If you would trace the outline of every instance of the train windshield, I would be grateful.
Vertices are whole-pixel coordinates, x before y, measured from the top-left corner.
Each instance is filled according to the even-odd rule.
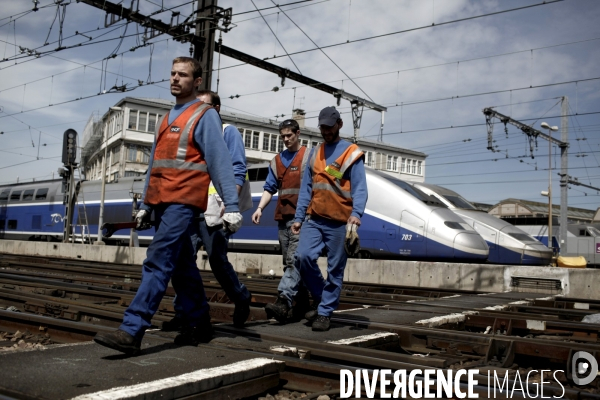
[[[439,201],[436,197],[426,194],[408,183],[390,176],[382,172],[375,170],[370,169],[370,171],[379,176],[385,179],[406,191],[416,198],[429,205],[447,208],[445,204]]]
[[[523,233],[508,233],[508,235],[522,242],[535,243],[539,241],[527,234]]]
[[[473,210],[477,210],[478,209],[465,199],[458,195],[454,195],[444,194],[445,195],[441,195],[455,206],[454,207],[461,209]]]
[[[600,230],[599,230],[596,228],[592,227],[588,227],[588,231],[595,237],[600,236]]]

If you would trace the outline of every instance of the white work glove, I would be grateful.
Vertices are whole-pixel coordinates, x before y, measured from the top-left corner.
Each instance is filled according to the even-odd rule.
[[[242,224],[243,218],[242,214],[238,212],[230,212],[228,213],[224,213],[222,217],[223,223],[223,229],[227,232],[232,233],[232,234],[238,231]]]
[[[136,215],[135,218],[136,223],[136,227],[135,229],[139,231],[142,230],[146,230],[151,228],[151,222],[150,218],[151,214],[149,211],[145,210],[139,210]]]
[[[357,231],[358,226],[355,224],[347,224],[346,229],[346,234],[344,247],[346,252],[348,256],[353,257],[357,256],[360,250],[360,242],[359,237]]]

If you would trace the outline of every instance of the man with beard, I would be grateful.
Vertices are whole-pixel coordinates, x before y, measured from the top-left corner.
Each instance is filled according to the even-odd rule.
[[[196,250],[194,237],[198,235],[199,216],[207,207],[209,184],[211,180],[225,203],[223,219],[225,228],[235,233],[243,220],[238,208],[238,200],[230,155],[223,139],[220,116],[211,106],[196,99],[195,88],[202,83],[202,69],[197,60],[187,57],[178,57],[173,60],[170,82],[171,93],[176,99],[176,104],[157,127],[145,184],[143,205],[136,216],[137,229],[142,230],[150,227],[150,214],[155,212],[156,232],[143,264],[142,281],[134,298],[125,312],[122,325],[114,332],[97,334],[93,341],[105,346],[133,356],[140,352],[141,340],[166,291],[170,278],[177,294],[181,308],[183,323],[181,333],[174,339],[177,345],[196,345],[210,340],[213,334],[207,302],[200,273],[196,265]]]
[[[324,142],[312,150],[302,181],[294,222],[291,228],[293,234],[300,234],[296,256],[302,279],[318,306],[315,311],[309,311],[305,316],[312,322],[312,331],[327,331],[330,327],[330,316],[338,306],[347,258],[344,246],[347,226],[350,230],[353,225],[360,226],[368,195],[364,165],[364,154],[357,145],[341,139],[339,135],[343,122],[338,111],[333,107],[325,107],[319,114],[319,128]],[[324,249],[328,252],[327,277],[325,282],[317,264],[318,258]]]

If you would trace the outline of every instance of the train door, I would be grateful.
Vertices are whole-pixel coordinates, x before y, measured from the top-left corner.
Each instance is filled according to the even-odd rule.
[[[424,220],[407,211],[403,211],[401,215],[400,232],[400,255],[410,256],[412,254],[426,254],[424,235],[425,225]]]

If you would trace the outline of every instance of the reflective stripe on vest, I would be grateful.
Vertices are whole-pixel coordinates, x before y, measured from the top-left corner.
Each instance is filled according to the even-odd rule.
[[[351,215],[353,203],[351,193],[351,183],[349,179],[343,179],[344,175],[350,166],[363,156],[363,153],[356,144],[351,144],[335,161],[328,165],[326,164],[325,151],[322,143],[313,150],[309,165],[313,176],[311,201],[307,210],[307,214],[314,215],[341,222],[346,222]]]
[[[151,205],[166,203],[171,203],[191,205],[202,209],[206,209],[208,187],[210,180],[206,163],[202,154],[193,141],[193,132],[203,114],[211,107],[204,103],[194,103],[185,110],[169,125],[168,120],[168,113],[163,119],[155,134],[155,150],[145,203]],[[185,124],[183,129],[178,128],[183,124]]]

